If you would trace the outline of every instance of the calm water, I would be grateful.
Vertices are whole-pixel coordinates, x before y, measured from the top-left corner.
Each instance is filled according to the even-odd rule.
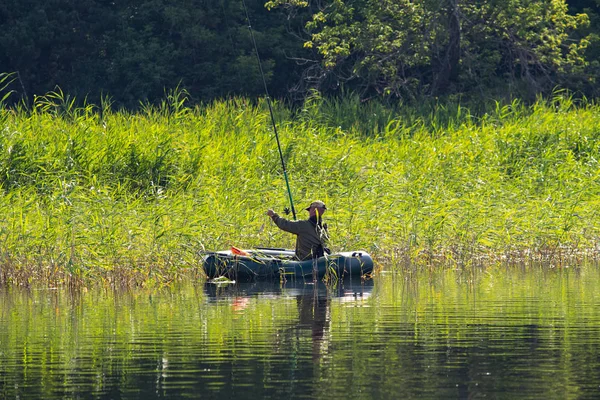
[[[263,399],[299,398],[322,399],[471,398],[600,398],[600,269],[595,267],[572,269],[537,269],[529,271],[502,269],[466,273],[452,271],[409,278],[385,274],[369,282],[345,282],[343,287],[331,288],[319,285],[254,284],[224,287],[187,284],[167,289],[118,292],[99,290],[73,294],[63,290],[0,290],[0,398],[144,398]]]

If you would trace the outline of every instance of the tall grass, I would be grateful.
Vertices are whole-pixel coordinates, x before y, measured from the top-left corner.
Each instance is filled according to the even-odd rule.
[[[540,262],[552,266],[598,259],[600,250],[600,106],[591,101],[576,102],[569,96],[559,96],[527,106],[520,103],[493,104],[475,115],[468,106],[457,104],[423,104],[421,108],[362,103],[350,94],[339,101],[312,96],[302,109],[293,111],[276,103],[278,128],[298,210],[317,197],[328,203],[328,220],[335,250],[366,249],[386,268],[461,267],[503,262]],[[165,284],[191,271],[201,275],[201,251],[228,247],[293,246],[293,237],[277,230],[264,214],[266,208],[284,209],[287,199],[276,146],[265,103],[236,98],[193,107],[186,104],[186,92],[171,91],[160,105],[145,105],[139,113],[111,109],[108,99],[99,106],[78,103],[59,91],[36,98],[31,110],[0,108],[0,164],[0,284],[28,284],[36,281],[78,285],[92,282],[129,285]]]

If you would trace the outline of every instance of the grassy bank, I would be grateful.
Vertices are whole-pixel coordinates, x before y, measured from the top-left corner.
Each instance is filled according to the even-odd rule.
[[[463,267],[502,262],[542,262],[550,267],[600,258],[600,106],[563,97],[526,106],[517,103],[491,106],[476,116],[456,104],[389,108],[348,97],[337,102],[314,98],[295,113],[278,104],[275,111],[297,210],[316,198],[326,201],[333,250],[364,249],[371,252],[384,268]],[[0,214],[0,284],[39,282],[76,284],[94,282],[131,285],[165,283],[191,271],[201,275],[201,251],[228,247],[293,246],[293,238],[276,230],[264,214],[267,208],[283,209],[287,204],[284,180],[266,106],[238,99],[189,108],[182,93],[171,93],[159,107],[146,106],[138,113],[111,110],[109,105],[77,107],[58,92],[38,99],[31,110],[0,110]]]

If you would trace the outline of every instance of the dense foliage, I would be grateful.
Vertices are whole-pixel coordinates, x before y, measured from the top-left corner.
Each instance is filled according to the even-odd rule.
[[[438,94],[486,90],[499,85],[505,92],[508,86],[525,85],[524,94],[542,91],[565,83],[574,77],[585,73],[584,51],[589,42],[587,38],[574,38],[575,30],[588,25],[588,14],[569,15],[564,0],[428,0],[416,2],[405,0],[330,0],[311,7],[312,19],[305,24],[311,35],[305,46],[316,49],[323,60],[319,78],[325,80],[330,73],[343,77],[379,94],[419,97],[422,93]],[[266,4],[271,8],[281,4],[304,7],[314,3],[301,0],[272,0]]]
[[[267,3],[271,11],[265,10],[265,0],[246,0],[272,96],[283,97],[298,89],[316,88],[325,93],[333,93],[343,84],[371,95],[375,93],[409,96],[467,93],[486,93],[494,97],[544,92],[560,86],[581,90],[589,97],[597,95],[596,81],[600,74],[598,0],[568,0],[569,12],[565,0],[430,0],[419,2],[399,0],[332,0],[313,2],[274,0]],[[263,89],[241,0],[188,0],[175,2],[164,0],[6,0],[0,3],[0,72],[18,72],[11,89],[31,104],[34,95],[43,95],[59,86],[65,93],[97,103],[108,94],[116,104],[134,108],[144,101],[156,102],[164,97],[164,92],[179,86],[186,89],[195,101],[205,101],[230,95],[262,95]],[[309,7],[273,7],[290,3]]]
[[[82,99],[88,94],[90,101],[98,103],[102,95],[110,95],[118,104],[136,108],[141,101],[162,99],[165,91],[179,85],[187,89],[197,100],[207,100],[228,95],[256,95],[264,91],[250,37],[242,1],[222,0],[217,1],[191,0],[174,2],[165,0],[77,0],[5,0],[0,5],[0,72],[18,72],[20,82],[15,82],[13,89],[30,97],[44,94],[59,87],[66,93]],[[247,5],[265,71],[274,95],[285,94],[289,83],[298,79],[300,69],[289,57],[296,56],[303,50],[286,36],[287,23],[279,13],[267,13],[261,1],[248,0]]]
[[[592,102],[576,104],[568,95],[526,106],[518,102],[493,105],[477,116],[460,104],[422,104],[420,108],[406,107],[390,108],[377,102],[361,103],[359,96],[347,96],[342,102],[312,96],[296,114],[276,102],[276,116],[297,210],[317,197],[329,204],[327,217],[334,251],[364,249],[391,269],[414,265],[462,267],[497,263],[541,261],[553,265],[600,258],[599,204],[600,194],[600,108]],[[186,107],[185,93],[173,93],[158,107],[147,106],[137,114],[92,106],[77,108],[59,92],[37,99],[32,111],[0,108],[0,214],[0,283],[21,283],[39,279],[69,279],[113,282],[168,281],[201,263],[199,250],[217,250],[229,247],[293,247],[293,236],[278,231],[264,214],[267,208],[281,210],[289,204],[265,102],[254,105],[243,99],[214,102],[204,106]]]

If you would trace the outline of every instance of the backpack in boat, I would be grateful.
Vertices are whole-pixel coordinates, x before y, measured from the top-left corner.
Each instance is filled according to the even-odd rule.
[[[320,240],[320,244],[314,249],[312,253],[314,258],[318,258],[323,257],[326,253],[327,255],[331,254],[331,250],[323,245],[322,236],[323,230],[328,237],[327,223],[320,225],[311,221],[313,224],[318,235]]]

